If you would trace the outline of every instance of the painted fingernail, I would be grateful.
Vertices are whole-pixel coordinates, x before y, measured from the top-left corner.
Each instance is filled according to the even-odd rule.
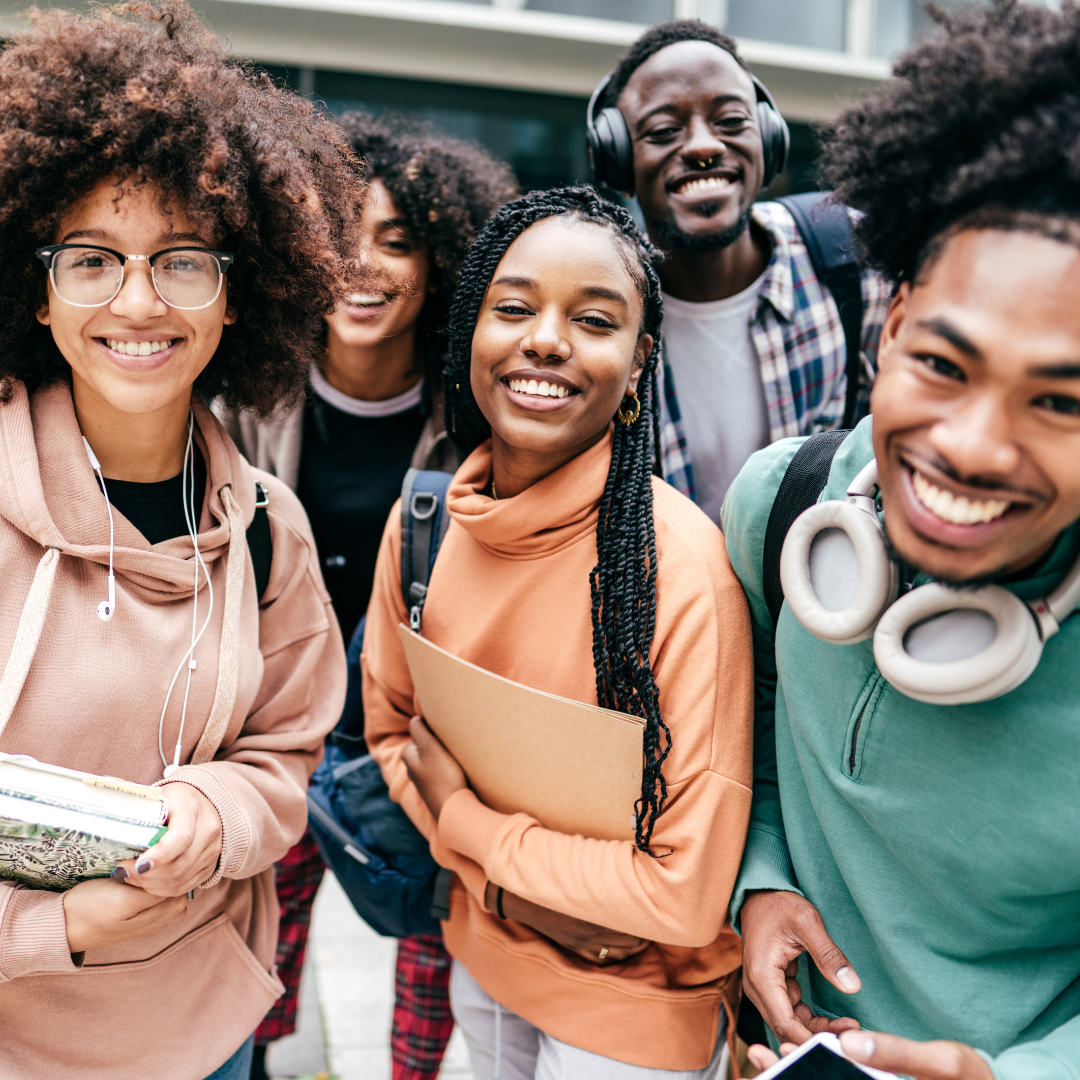
[[[129,875],[127,870],[123,867],[117,866],[112,872],[111,877],[118,882],[122,883],[126,881]]]
[[[842,989],[847,992],[855,992],[860,989],[860,982],[853,971],[850,967],[844,966],[836,972],[836,979]]]
[[[149,859],[145,859],[136,864],[136,873],[141,875],[153,869],[153,861]]]
[[[871,1035],[860,1032],[852,1032],[842,1034],[841,1041],[844,1049],[852,1056],[863,1059],[868,1059],[872,1057],[875,1051],[875,1040]]]

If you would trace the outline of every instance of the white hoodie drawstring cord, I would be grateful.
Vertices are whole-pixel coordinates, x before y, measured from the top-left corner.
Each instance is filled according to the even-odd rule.
[[[502,1008],[499,1002],[495,1000],[495,1032],[494,1065],[493,1080],[500,1080],[501,1072],[502,1026]]]

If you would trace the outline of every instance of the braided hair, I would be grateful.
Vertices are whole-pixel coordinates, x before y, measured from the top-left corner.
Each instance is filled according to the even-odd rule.
[[[655,628],[657,563],[651,478],[659,437],[657,370],[662,309],[659,279],[654,268],[655,252],[626,210],[602,197],[589,185],[530,193],[499,210],[476,239],[462,267],[450,314],[449,348],[444,373],[447,432],[465,456],[491,436],[491,428],[472,394],[470,373],[473,334],[488,286],[509,246],[530,226],[549,217],[563,216],[609,229],[643,301],[642,333],[651,335],[655,344],[644,363],[638,389],[641,412],[633,424],[614,424],[611,463],[600,502],[596,534],[597,562],[590,575],[594,661],[598,704],[645,720],[642,790],[636,809],[636,847],[651,855],[650,843],[655,823],[665,804],[667,792],[662,766],[671,749],[671,735],[659,709],[658,690],[649,661]]]

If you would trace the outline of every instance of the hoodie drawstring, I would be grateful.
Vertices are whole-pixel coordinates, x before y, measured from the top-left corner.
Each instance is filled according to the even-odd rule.
[[[229,550],[227,560],[224,609],[219,652],[218,680],[210,714],[201,737],[192,755],[191,764],[200,765],[213,759],[225,735],[235,704],[238,685],[239,650],[239,625],[248,545],[242,512],[232,497],[230,485],[224,485],[219,493],[227,512],[230,528]]]
[[[18,700],[38,645],[48,608],[61,552],[56,548],[47,548],[36,569],[33,581],[24,604],[13,645],[0,682],[0,734],[2,734]]]

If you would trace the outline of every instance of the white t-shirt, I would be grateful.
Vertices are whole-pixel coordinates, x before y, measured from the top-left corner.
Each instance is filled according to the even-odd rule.
[[[763,274],[751,286],[730,298],[702,303],[688,302],[664,294],[663,336],[666,359],[671,368],[691,460],[698,501],[704,512],[717,524],[726,490],[751,454],[769,443],[768,415],[757,356],[748,326],[755,311]]]

